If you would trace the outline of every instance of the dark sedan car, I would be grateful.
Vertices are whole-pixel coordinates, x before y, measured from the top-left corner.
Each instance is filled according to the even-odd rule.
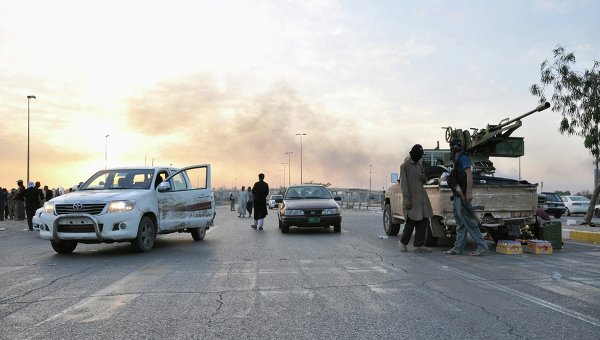
[[[291,186],[287,189],[283,198],[276,199],[279,206],[278,216],[279,220],[279,227],[283,233],[288,233],[291,226],[304,227],[325,227],[334,226],[334,232],[341,232],[341,213],[340,208],[336,201],[342,200],[340,197],[333,197],[329,190],[322,185],[298,185]]]
[[[546,198],[546,206],[544,209],[548,214],[556,218],[560,218],[564,214],[566,210],[565,205],[563,201],[559,195],[553,192],[541,192]]]

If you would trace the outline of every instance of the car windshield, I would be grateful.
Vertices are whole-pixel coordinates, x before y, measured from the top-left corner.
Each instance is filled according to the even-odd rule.
[[[299,186],[297,187],[291,187],[286,191],[285,198],[288,199],[332,199],[331,193],[325,187],[315,186]]]
[[[94,190],[117,189],[149,189],[152,183],[154,172],[152,169],[116,169],[112,170],[106,170],[100,171],[95,174],[82,185],[78,190]]]

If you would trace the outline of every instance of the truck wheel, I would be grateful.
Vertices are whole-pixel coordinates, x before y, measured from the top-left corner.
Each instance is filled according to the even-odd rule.
[[[136,238],[131,241],[131,244],[135,251],[141,253],[146,252],[152,249],[155,241],[156,235],[156,231],[154,223],[152,219],[147,216],[143,216],[140,221]]]
[[[503,232],[499,233],[495,232],[488,232],[496,245],[500,240],[515,240],[515,238],[514,236],[510,236],[507,232]]]
[[[431,224],[431,221],[426,227],[425,241],[425,245],[428,246],[436,246],[438,239],[438,237],[433,236]]]
[[[398,235],[400,228],[400,224],[397,224],[393,223],[391,208],[389,204],[386,204],[384,209],[383,220],[384,232],[385,230],[386,235],[390,236],[394,236]]]
[[[206,234],[206,228],[203,228],[200,227],[191,229],[190,230],[191,235],[195,242],[196,241],[200,241],[204,239]]]
[[[50,240],[53,249],[59,254],[68,254],[72,253],[75,249],[77,245],[77,242],[71,241],[58,241]]]
[[[341,231],[341,223],[337,223],[335,224],[334,225],[334,232],[336,233],[340,233]]]

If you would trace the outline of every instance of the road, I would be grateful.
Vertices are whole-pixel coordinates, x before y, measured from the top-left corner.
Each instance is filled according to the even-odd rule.
[[[493,252],[483,257],[445,255],[442,251],[449,247],[436,247],[431,254],[399,253],[398,238],[378,239],[382,233],[380,212],[344,211],[341,234],[333,233],[332,229],[293,229],[286,236],[277,229],[275,210],[271,210],[264,231],[251,230],[249,218],[241,219],[227,207],[217,209],[216,225],[209,230],[205,240],[195,243],[189,234],[173,234],[159,237],[153,250],[143,254],[134,254],[128,244],[79,245],[72,255],[56,255],[47,241],[41,240],[36,232],[26,231],[26,222],[0,221],[0,339],[92,339],[260,338],[313,339],[317,338],[364,339],[440,338],[453,339],[485,338],[490,339],[530,338],[535,339],[598,339],[600,331],[600,245],[570,242],[552,255],[504,255]],[[552,278],[554,272],[561,278]]]

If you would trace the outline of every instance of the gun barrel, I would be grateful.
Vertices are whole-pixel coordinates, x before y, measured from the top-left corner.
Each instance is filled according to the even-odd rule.
[[[516,118],[510,120],[506,122],[499,125],[498,124],[498,128],[501,128],[521,119],[536,112],[539,112],[544,110],[550,107],[550,103],[549,102],[545,102],[545,103],[539,105],[534,109]]]

